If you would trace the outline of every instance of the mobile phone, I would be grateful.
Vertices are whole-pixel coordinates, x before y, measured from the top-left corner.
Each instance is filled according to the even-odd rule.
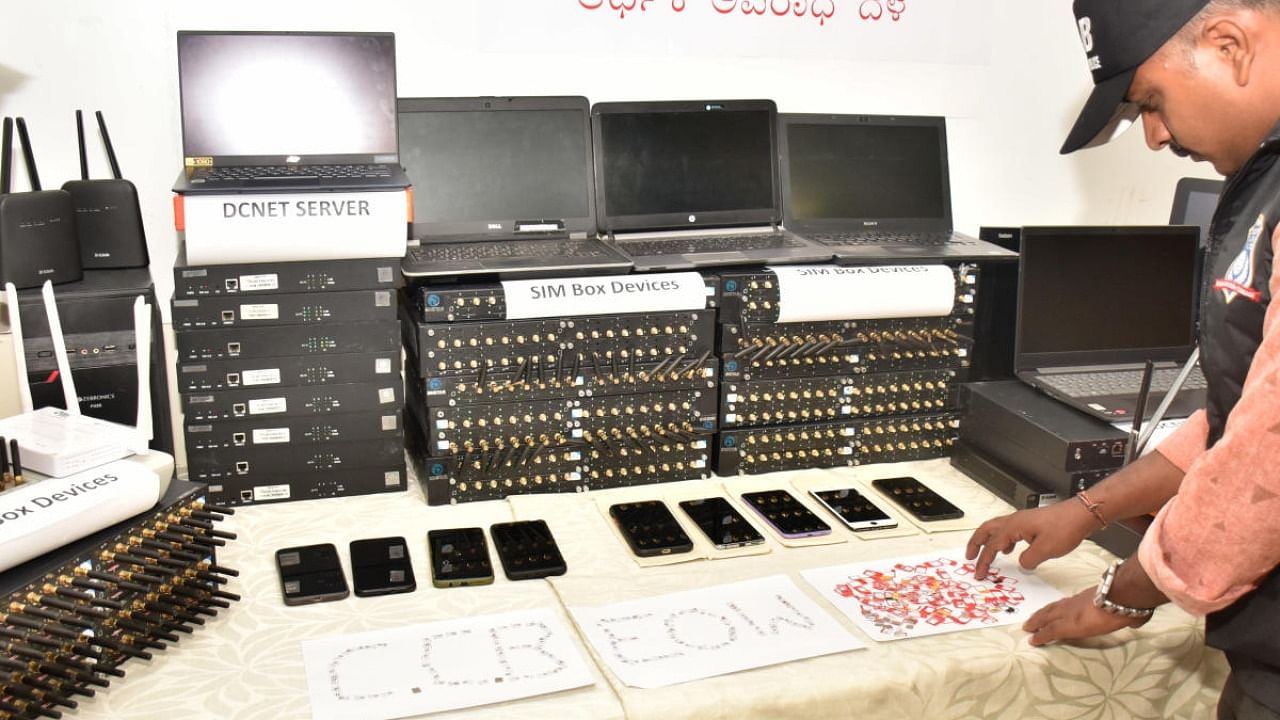
[[[896,477],[872,480],[872,484],[878,491],[919,520],[927,522],[961,518],[965,515],[959,508],[913,477]]]
[[[331,543],[283,548],[276,551],[276,562],[281,582],[284,604],[292,606],[345,599],[349,594],[347,582],[342,569],[336,547]]]
[[[566,563],[546,522],[541,520],[494,523],[489,529],[506,577],[511,580],[535,579],[565,574],[567,568]]]
[[[407,543],[403,537],[390,537],[351,541],[349,548],[352,572],[352,583],[355,595],[363,597],[410,592],[416,591],[416,582],[410,561]]]
[[[430,552],[433,584],[437,588],[490,584],[494,579],[493,570],[484,533],[480,527],[434,530],[428,531],[428,544]]]
[[[690,552],[693,548],[692,542],[665,504],[660,500],[613,504],[609,509],[610,515],[615,521],[634,554],[640,557],[649,557]]]
[[[754,545],[764,543],[764,538],[724,497],[718,497],[680,501],[679,506],[697,525],[717,549],[728,549]]]
[[[847,527],[856,532],[895,528],[899,523],[855,489],[849,488],[828,490],[810,491],[811,496],[838,517]]]
[[[831,534],[831,527],[784,489],[743,493],[741,498],[767,521],[782,537],[791,539]]]

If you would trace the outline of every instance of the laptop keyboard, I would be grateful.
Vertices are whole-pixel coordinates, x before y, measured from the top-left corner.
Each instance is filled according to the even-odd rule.
[[[644,240],[629,240],[619,241],[618,246],[628,254],[635,257],[665,255],[760,250],[805,247],[803,242],[786,233],[756,233],[758,234],[701,236],[697,237]]]
[[[383,178],[391,177],[390,168],[384,165],[372,164],[343,164],[339,165],[313,165],[243,166],[204,168],[196,170],[192,175],[192,179],[208,181],[241,181],[265,178],[291,179],[317,177],[323,179]]]
[[[850,233],[805,234],[806,238],[827,246],[852,245],[914,245],[941,246],[956,243],[951,232],[897,233],[856,232]]]
[[[608,252],[598,244],[567,240],[559,241],[516,241],[441,244],[437,245],[429,244],[409,248],[407,257],[414,264],[428,264],[461,262],[493,259],[538,257],[551,258],[590,258],[610,256]]]
[[[1069,397],[1077,398],[1100,397],[1135,394],[1140,391],[1143,370],[1119,370],[1111,371],[1039,375],[1037,381]],[[1154,371],[1150,388],[1150,397],[1157,399],[1168,391],[1180,370],[1179,368],[1162,368]],[[1206,385],[1205,379],[1199,367],[1195,367],[1189,375],[1182,388],[1186,390],[1204,389]]]

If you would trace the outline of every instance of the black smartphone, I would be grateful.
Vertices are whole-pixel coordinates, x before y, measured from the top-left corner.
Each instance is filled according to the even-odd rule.
[[[899,523],[855,489],[847,488],[829,490],[809,491],[813,497],[842,521],[850,529],[857,532],[895,528]]]
[[[352,574],[352,583],[355,595],[362,597],[411,592],[416,591],[416,582],[410,561],[407,543],[403,537],[387,537],[352,541],[349,546]]]
[[[964,514],[959,508],[913,477],[897,477],[872,480],[872,485],[882,494],[921,521],[936,521],[963,518]]]
[[[640,557],[649,557],[690,552],[693,548],[692,542],[665,504],[660,500],[613,504],[609,509],[609,514],[617,524],[633,553]]]
[[[506,577],[511,580],[535,579],[566,574],[567,567],[550,529],[544,520],[534,520],[492,524],[489,530]]]
[[[768,522],[782,537],[791,539],[817,536],[830,534],[831,528],[818,516],[802,504],[786,490],[775,490],[743,493],[741,498]]]
[[[336,547],[331,543],[283,548],[276,551],[276,562],[281,582],[284,604],[292,606],[345,599],[349,594],[348,584],[342,569]]]
[[[680,501],[679,506],[697,525],[717,549],[728,549],[754,545],[764,543],[764,538],[724,497],[718,497]]]
[[[494,580],[493,570],[484,533],[480,527],[437,530],[428,531],[428,544],[430,552],[433,586],[441,588],[489,584]]]

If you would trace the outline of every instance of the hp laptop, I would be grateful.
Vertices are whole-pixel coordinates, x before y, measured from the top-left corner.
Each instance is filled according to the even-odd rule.
[[[601,232],[641,270],[675,270],[720,265],[819,262],[830,261],[832,253],[779,228],[782,217],[777,179],[776,106],[770,100],[598,103],[592,109],[596,170],[595,177]]]
[[[396,84],[394,35],[388,33],[216,32],[181,31],[177,35],[184,165],[173,191],[181,193],[289,192],[311,190],[399,190],[409,184],[398,162],[395,111]]]
[[[786,215],[784,225],[790,230],[831,250],[839,264],[920,260],[1015,260],[1018,255],[997,245],[953,232],[945,122],[944,117],[784,114],[779,116],[782,182]]]
[[[399,102],[399,131],[402,160],[415,189],[413,236],[418,240],[401,263],[404,275],[414,277],[497,273],[503,275],[544,274],[626,273],[632,262],[596,238],[589,104],[584,97],[403,98]]]
[[[1195,225],[1201,229],[1201,246],[1208,242],[1209,229],[1224,183],[1219,180],[1185,177],[1177,182],[1169,221],[1170,225]]]
[[[1145,361],[1152,360],[1155,368],[1144,417],[1150,417],[1195,345],[1198,228],[1194,226],[1152,226],[1148,227],[1026,227],[1022,228],[1014,367],[1016,377],[1075,408],[1108,421],[1128,421],[1134,418]],[[1166,418],[1185,417],[1205,404],[1204,376],[1195,370],[1167,410]]]

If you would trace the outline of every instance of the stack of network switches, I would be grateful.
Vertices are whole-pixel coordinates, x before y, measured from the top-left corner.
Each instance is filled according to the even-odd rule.
[[[210,501],[227,505],[341,496],[403,490],[406,486],[397,303],[401,277],[398,258],[188,266],[180,260],[175,268],[173,323],[178,356],[177,383],[181,395],[189,478],[208,484]]]
[[[401,303],[406,359],[407,443],[431,505],[491,499],[519,493],[566,492],[705,477],[709,474],[709,447],[715,428],[718,362],[714,356],[714,292],[706,290],[707,302],[694,309],[590,315],[598,303],[580,303],[582,315],[512,319],[503,284],[409,288]],[[546,288],[567,286],[568,281],[548,280]],[[705,281],[691,275],[701,289]]]
[[[977,268],[965,265],[928,268],[943,282],[943,309],[927,316],[894,316],[894,292],[915,293],[914,284],[883,283],[886,273],[900,270],[907,279],[913,268],[838,268],[828,267],[719,271],[722,295],[718,346],[723,368],[715,468],[719,475],[752,474],[795,469],[903,461],[946,456],[956,438],[959,425],[958,383],[964,379],[972,347]],[[827,283],[825,296],[814,297],[823,319],[807,321],[782,313],[785,298],[776,272],[809,273]],[[866,292],[859,284],[870,277],[891,290],[873,297],[874,312],[834,319],[843,298]],[[914,298],[904,298],[903,307],[915,306]],[[954,284],[948,284],[946,271],[953,275]]]

